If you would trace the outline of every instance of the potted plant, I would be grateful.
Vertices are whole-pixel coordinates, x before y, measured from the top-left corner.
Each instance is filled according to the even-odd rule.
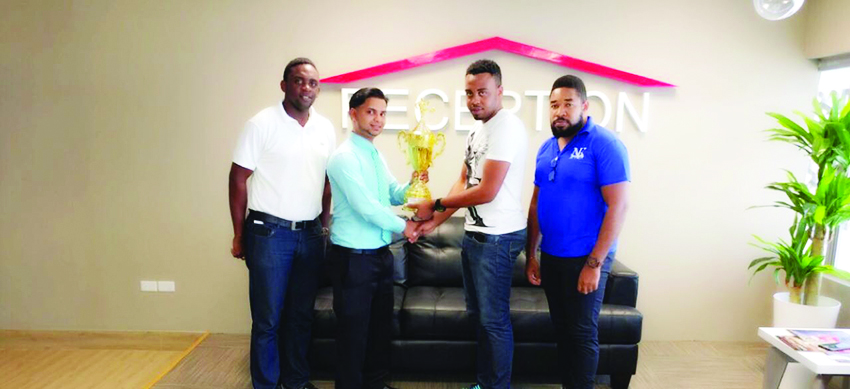
[[[790,230],[790,240],[772,243],[757,237],[757,245],[772,255],[753,260],[749,266],[754,275],[772,266],[775,280],[779,282],[780,273],[784,272],[784,281],[789,290],[788,300],[792,303],[813,306],[819,305],[819,293],[822,274],[832,274],[843,279],[850,279],[850,273],[823,264],[825,243],[829,241],[840,224],[850,219],[850,178],[847,173],[850,162],[850,106],[846,97],[839,99],[833,91],[831,95],[832,105],[826,113],[818,99],[814,100],[814,117],[795,112],[805,121],[803,126],[778,113],[767,113],[778,121],[782,128],[768,130],[771,134],[769,139],[789,143],[804,151],[817,166],[817,175],[813,189],[799,181],[792,172],[787,172],[787,181],[770,183],[766,188],[784,193],[788,201],[778,201],[771,206],[786,208],[795,212],[795,218]]]

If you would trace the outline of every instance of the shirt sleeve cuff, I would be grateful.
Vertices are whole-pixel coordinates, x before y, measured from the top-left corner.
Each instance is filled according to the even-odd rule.
[[[394,230],[393,228],[393,232],[399,233],[403,233],[406,226],[406,221],[400,217],[396,217],[396,224]]]
[[[398,194],[398,200],[400,204],[404,204],[405,200],[405,195],[407,191],[410,187],[410,182],[408,182],[400,188]]]
[[[252,171],[256,170],[256,165],[250,162],[249,160],[240,158],[236,157],[238,158],[234,158],[232,162],[241,167]]]
[[[491,160],[511,163],[514,158],[514,156],[502,155],[491,155],[487,154],[486,160]]]

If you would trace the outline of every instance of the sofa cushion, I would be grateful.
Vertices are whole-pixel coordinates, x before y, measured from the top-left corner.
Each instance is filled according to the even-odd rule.
[[[469,322],[462,288],[458,287],[424,286],[416,286],[408,288],[399,317],[402,330],[402,337],[406,339],[434,339],[457,340],[471,340],[475,338],[475,331]]]
[[[556,338],[555,330],[549,315],[548,302],[542,288],[534,287],[513,287],[511,293],[511,316],[515,341],[520,342],[554,342]],[[599,332],[599,342],[603,344],[634,344],[640,342],[642,323],[642,315],[635,309],[631,307],[609,304],[603,304],[598,322]]]
[[[642,314],[636,309],[632,307],[620,305],[608,304],[603,304],[598,322],[599,332],[599,340],[600,344],[636,344],[640,342],[642,329]]]
[[[459,287],[463,286],[461,260],[461,245],[464,234],[464,219],[460,217],[451,217],[429,234],[422,237],[414,244],[407,244],[407,286],[444,286]],[[512,285],[517,286],[530,286],[525,275],[525,255],[523,251],[517,258],[512,275]]]
[[[458,287],[462,286],[461,265],[461,243],[464,235],[462,218],[451,217],[432,232],[422,237],[414,244],[408,244],[407,273],[407,286],[449,286]]]
[[[515,341],[520,342],[541,342],[554,341],[555,337],[555,332],[549,315],[548,304],[545,294],[542,288],[536,287],[513,287],[511,291],[510,305],[511,309],[511,317]]]
[[[405,298],[400,315],[403,338],[408,339],[426,339],[475,340],[475,330],[470,323],[466,308],[463,289],[448,287],[423,287],[410,287]],[[516,287],[511,290],[510,306],[514,338],[516,342],[535,341],[550,341],[554,339],[554,330],[549,317],[546,299],[542,289],[538,288],[522,288]]]
[[[312,329],[312,338],[335,338],[337,322],[333,310],[333,292],[332,287],[324,287],[319,289],[314,307],[315,314]],[[401,333],[399,323],[399,314],[405,294],[405,287],[398,285],[394,285],[393,330],[393,337],[399,337]]]
[[[402,338],[418,340],[475,340],[475,330],[469,322],[462,288],[417,286],[409,288],[405,296],[399,316],[402,332]],[[514,287],[511,292],[510,305],[514,338],[516,342],[555,342],[555,331],[549,316],[548,303],[543,290],[537,287]],[[642,322],[642,315],[632,307],[604,304],[599,318],[600,343],[631,344],[639,342]]]

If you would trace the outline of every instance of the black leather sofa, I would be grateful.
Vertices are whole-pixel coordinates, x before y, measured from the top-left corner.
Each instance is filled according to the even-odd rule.
[[[467,317],[462,287],[460,246],[463,235],[463,219],[453,217],[413,245],[401,239],[391,246],[396,260],[395,304],[393,324],[392,373],[425,374],[431,378],[441,374],[466,375],[463,379],[474,381],[476,351],[475,332]],[[639,276],[621,263],[615,262],[608,280],[599,321],[600,357],[597,374],[610,375],[612,389],[627,388],[632,375],[636,372],[639,342],[641,337],[642,315],[635,308]],[[511,296],[511,314],[515,345],[513,368],[513,377],[543,377],[553,383],[558,383],[555,331],[548,314],[548,306],[543,290],[528,283],[524,275],[525,257],[524,252],[518,259],[514,269]],[[332,373],[336,354],[334,342],[336,322],[332,308],[333,294],[328,281],[317,295],[310,362],[315,371]]]

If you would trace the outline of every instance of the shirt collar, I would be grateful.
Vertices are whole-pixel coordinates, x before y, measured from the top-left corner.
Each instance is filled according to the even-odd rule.
[[[352,144],[358,148],[364,151],[372,152],[376,151],[375,145],[364,137],[352,131],[350,137]]]
[[[590,131],[592,131],[595,127],[595,123],[593,123],[592,119],[589,115],[584,125],[581,130],[579,130],[573,138],[574,139],[580,135],[584,134],[589,135]],[[557,140],[557,137],[554,136],[550,139]]]
[[[500,121],[503,116],[503,112],[505,112],[505,108],[501,108],[487,122],[482,122],[482,127],[487,128],[489,128],[495,125]]]
[[[577,135],[584,132],[590,132],[590,131],[595,125],[592,120],[593,119],[589,116],[588,116],[585,124],[582,129],[581,129]]]
[[[301,127],[300,123],[295,119],[290,116],[285,110],[283,104],[282,100],[278,103],[278,107],[283,118],[285,122],[292,122],[300,127]],[[316,115],[315,109],[311,106],[308,111],[309,113],[307,121],[303,127],[305,128],[309,126],[313,120]]]

